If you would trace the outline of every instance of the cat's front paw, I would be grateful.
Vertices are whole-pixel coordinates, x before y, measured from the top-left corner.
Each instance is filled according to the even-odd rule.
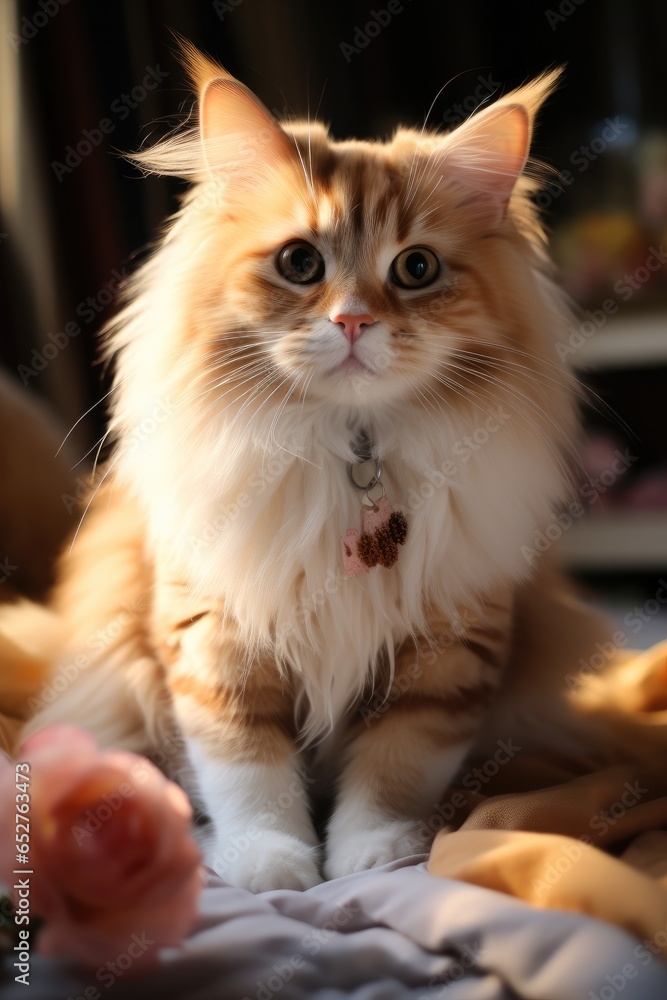
[[[394,819],[387,816],[386,821],[373,826],[354,829],[331,831],[327,843],[327,856],[325,864],[325,874],[329,879],[381,866],[401,858],[426,853],[430,848],[430,838],[425,836],[424,824],[412,819]]]
[[[252,841],[247,836],[225,839],[210,856],[209,863],[225,881],[256,893],[277,889],[287,889],[304,890],[320,883],[322,879],[319,868],[319,850],[295,836],[275,830],[264,830]]]

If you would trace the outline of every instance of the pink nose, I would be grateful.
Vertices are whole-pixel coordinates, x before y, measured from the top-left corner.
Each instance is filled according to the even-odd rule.
[[[364,328],[375,323],[374,317],[368,314],[362,314],[358,315],[352,314],[339,314],[330,318],[332,322],[342,327],[345,337],[349,340],[351,345],[356,341],[363,332]]]

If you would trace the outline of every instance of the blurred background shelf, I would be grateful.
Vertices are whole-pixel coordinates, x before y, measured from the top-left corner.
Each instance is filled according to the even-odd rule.
[[[561,539],[561,553],[567,567],[576,572],[591,572],[608,571],[638,573],[664,570],[667,563],[667,510],[644,512],[640,511],[616,512],[604,515],[592,514],[573,524]]]
[[[664,401],[667,397],[667,310],[654,308],[652,302],[650,307],[638,310],[628,307],[625,312],[611,316],[593,333],[590,324],[601,317],[601,309],[584,314],[578,328],[591,334],[570,358],[580,377],[597,394],[587,415],[587,427],[595,435],[601,432],[617,438],[621,452],[627,444],[635,459],[629,473],[614,487],[636,489],[639,478],[665,467]],[[667,568],[667,506],[656,506],[654,500],[644,509],[638,506],[604,512],[592,508],[563,535],[561,553],[565,567],[576,574],[605,574],[608,580],[626,577],[654,576]]]
[[[596,333],[591,335],[572,358],[575,367],[583,369],[617,369],[667,365],[667,312],[610,318]]]

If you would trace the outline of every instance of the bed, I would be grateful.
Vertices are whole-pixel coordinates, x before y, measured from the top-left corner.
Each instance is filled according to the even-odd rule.
[[[625,1000],[663,1000],[667,995],[667,965],[630,934],[597,919],[559,910],[539,910],[505,894],[428,873],[424,858],[415,857],[323,884],[305,892],[275,891],[255,896],[209,875],[203,896],[199,923],[181,950],[167,953],[159,970],[133,978],[116,965],[97,974],[76,969],[66,962],[33,958],[29,990],[12,980],[2,987],[5,1000],[28,996],[46,1000],[97,1000],[113,988],[113,997],[197,1000],[270,1000],[274,997],[330,1000],[347,995],[362,1000],[461,998],[468,1000],[611,1000],[621,994]]]
[[[0,983],[3,1000],[98,1000],[102,997],[249,1000],[355,997],[359,1000],[462,998],[469,1000],[615,1000],[666,1000],[667,984],[667,643],[645,653],[625,657],[610,668],[611,682],[599,690],[591,688],[589,710],[601,712],[644,762],[641,767],[619,763],[583,769],[580,761],[525,760],[520,756],[485,786],[484,792],[439,833],[430,856],[418,856],[321,884],[305,892],[277,891],[256,895],[229,885],[208,870],[197,923],[181,948],[162,953],[160,964],[151,972],[133,975],[131,955],[124,953],[100,970],[85,970],[66,960],[31,956],[29,989],[16,980],[10,954],[0,964]],[[0,629],[0,747],[10,752],[15,746],[29,696],[41,683],[43,666],[16,649]],[[639,788],[633,800],[627,788]],[[141,948],[142,927],[135,930]]]

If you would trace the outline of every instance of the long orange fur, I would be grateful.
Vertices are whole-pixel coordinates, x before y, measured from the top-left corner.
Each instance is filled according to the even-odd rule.
[[[193,184],[158,250],[131,281],[127,305],[110,330],[109,349],[118,359],[111,424],[116,449],[62,571],[53,602],[63,630],[55,677],[82,652],[85,662],[58,701],[41,707],[31,727],[62,718],[89,726],[103,742],[146,752],[189,787],[213,820],[209,859],[229,880],[256,889],[309,886],[322,876],[321,858],[306,795],[309,775],[334,802],[327,828],[325,875],[336,876],[424,849],[423,824],[470,751],[511,735],[521,746],[584,747],[592,736],[569,708],[562,675],[605,632],[543,565],[532,566],[524,551],[567,493],[577,426],[574,383],[554,349],[569,312],[551,277],[542,230],[531,201],[540,171],[525,164],[534,119],[558,74],[548,74],[503,98],[447,136],[401,128],[389,143],[334,142],[320,123],[275,123],[254,96],[209,59],[187,48],[186,61],[200,99],[197,125],[134,157],[145,169],[187,177]],[[346,479],[356,433],[370,429],[389,498],[408,513],[409,534],[396,566],[348,579],[343,575],[339,537],[358,520],[360,496]],[[393,258],[410,246],[429,247],[442,263],[438,280],[417,293],[398,288],[387,278]],[[276,253],[292,239],[316,244],[327,266],[324,280],[301,288],[276,272]],[[361,359],[353,371],[337,364],[344,340],[331,318],[342,303],[378,320],[357,341]]]

